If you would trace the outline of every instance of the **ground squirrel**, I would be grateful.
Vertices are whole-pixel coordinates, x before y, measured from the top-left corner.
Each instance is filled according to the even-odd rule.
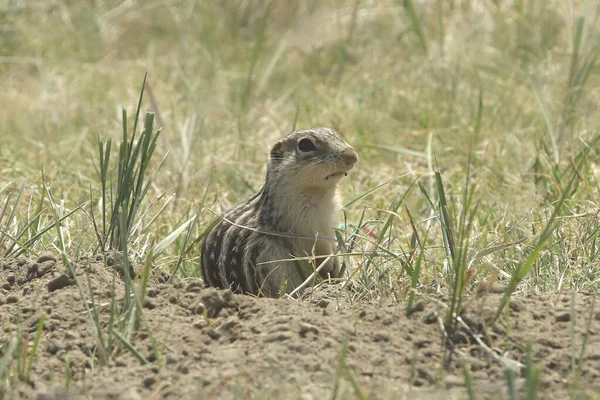
[[[334,230],[341,208],[341,201],[336,189],[337,183],[354,165],[358,160],[357,152],[333,130],[325,128],[295,131],[278,141],[271,149],[265,184],[259,192],[229,210],[202,243],[201,268],[203,279],[211,287],[230,288],[235,292],[275,297],[284,292],[289,293],[305,281],[320,263],[336,250]],[[340,262],[337,257],[331,257],[320,271],[320,276],[336,278],[340,276]],[[273,261],[322,255],[314,260]]]

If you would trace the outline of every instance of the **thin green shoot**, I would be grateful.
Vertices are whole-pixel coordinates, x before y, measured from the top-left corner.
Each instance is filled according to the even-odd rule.
[[[413,30],[419,40],[422,49],[426,54],[428,51],[428,47],[427,42],[420,19],[418,15],[414,4],[412,0],[402,0],[402,3],[407,13]]]
[[[467,398],[470,400],[475,400],[476,398],[474,384],[474,380],[471,372],[470,372],[468,363],[464,362],[462,364],[462,371],[465,383],[465,387],[467,392]]]
[[[31,374],[31,371],[38,347],[45,322],[46,315],[47,314],[43,313],[40,318],[39,322],[38,322],[35,335],[32,349],[28,359],[27,368],[25,372],[24,381],[28,381]]]
[[[146,365],[144,364],[149,364],[149,362],[140,352],[136,347],[132,345],[130,341],[122,335],[115,329],[111,327],[111,332],[140,362],[141,364]]]

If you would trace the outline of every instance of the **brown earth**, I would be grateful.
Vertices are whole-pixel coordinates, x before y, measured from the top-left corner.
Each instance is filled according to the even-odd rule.
[[[29,380],[18,379],[18,356],[15,351],[9,369],[12,379],[4,379],[0,385],[0,398],[61,399],[65,398],[122,399],[196,398],[219,399],[247,398],[284,399],[361,398],[404,399],[466,398],[463,365],[471,372],[476,398],[508,398],[504,363],[515,367],[517,391],[526,391],[526,344],[531,341],[533,362],[541,367],[541,391],[544,398],[562,399],[574,394],[590,399],[600,388],[600,313],[593,312],[593,296],[585,294],[530,294],[513,298],[508,313],[492,326],[484,323],[496,309],[502,294],[490,293],[468,299],[463,319],[471,327],[453,336],[454,350],[448,363],[443,361],[449,347],[443,340],[444,332],[436,314],[444,315],[444,300],[433,296],[417,303],[411,316],[406,317],[404,301],[351,302],[346,290],[330,286],[305,295],[303,300],[254,298],[203,288],[198,282],[169,284],[150,282],[139,327],[129,340],[147,364],[141,361],[107,330],[112,297],[117,305],[123,303],[124,287],[121,277],[101,262],[80,260],[76,267],[79,288],[66,267],[46,252],[37,259],[0,259],[0,371],[10,343],[19,337],[29,340],[29,351],[42,313],[47,316]],[[90,286],[99,315],[103,339],[112,342],[113,350],[103,358],[81,295],[90,301]],[[584,338],[588,338],[577,378],[573,368],[580,354]]]

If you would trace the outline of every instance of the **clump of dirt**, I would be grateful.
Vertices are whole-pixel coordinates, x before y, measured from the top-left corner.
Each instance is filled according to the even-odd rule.
[[[246,398],[255,397],[288,399],[353,398],[360,392],[367,398],[464,398],[463,365],[471,372],[477,398],[495,398],[508,392],[505,377],[506,364],[514,367],[518,391],[523,389],[527,343],[532,343],[532,361],[542,367],[541,390],[545,398],[564,398],[572,389],[576,365],[582,382],[598,382],[600,375],[600,313],[590,314],[594,297],[586,294],[565,295],[559,294],[525,295],[511,300],[508,316],[491,326],[485,323],[496,310],[502,294],[490,293],[468,299],[461,320],[465,323],[461,331],[444,340],[445,334],[437,314],[444,316],[444,302],[438,298],[420,301],[406,317],[406,304],[398,301],[352,302],[347,292],[337,287],[326,287],[305,295],[302,300],[254,298],[205,288],[198,282],[149,283],[139,327],[129,340],[139,354],[135,354],[108,332],[110,308],[120,307],[124,300],[124,285],[117,271],[95,260],[79,260],[72,271],[48,252],[37,258],[0,259],[0,361],[17,334],[31,342],[41,317],[45,314],[45,324],[29,380],[16,379],[17,360],[10,364],[11,379],[5,379],[0,387],[0,397],[57,399],[68,398],[113,399],[170,398]],[[98,312],[103,340],[111,343],[110,354],[104,354],[88,310],[95,308]],[[584,336],[587,341],[582,355]]]

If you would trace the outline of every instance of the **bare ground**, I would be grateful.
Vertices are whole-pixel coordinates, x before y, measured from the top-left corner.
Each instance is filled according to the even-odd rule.
[[[411,316],[406,316],[406,302],[390,299],[378,302],[351,302],[348,292],[337,287],[327,287],[305,295],[303,300],[254,298],[203,288],[198,282],[169,284],[150,282],[139,327],[129,340],[140,353],[138,358],[113,336],[111,356],[103,356],[81,297],[93,299],[98,308],[104,341],[110,336],[107,329],[113,296],[122,304],[124,289],[122,278],[102,262],[81,260],[76,266],[78,286],[67,268],[50,254],[42,254],[39,259],[0,259],[0,360],[7,351],[9,342],[20,336],[32,343],[40,317],[47,315],[29,381],[17,379],[17,354],[9,366],[12,378],[3,380],[0,386],[0,398],[76,399],[241,398],[295,399],[350,398],[396,399],[409,398],[466,398],[463,366],[471,372],[477,398],[508,398],[504,362],[516,368],[516,388],[522,392],[526,390],[526,345],[531,342],[533,363],[541,367],[541,390],[543,398],[560,399],[572,396],[590,398],[600,392],[600,313],[593,312],[593,296],[582,293],[564,293],[524,294],[512,299],[508,312],[493,325],[485,323],[497,308],[502,294],[490,292],[468,298],[463,318],[469,327],[451,337],[454,347],[449,362],[443,362],[450,355],[441,322],[435,314],[444,315],[444,298],[432,296],[418,302]],[[585,338],[585,351],[579,360]]]

